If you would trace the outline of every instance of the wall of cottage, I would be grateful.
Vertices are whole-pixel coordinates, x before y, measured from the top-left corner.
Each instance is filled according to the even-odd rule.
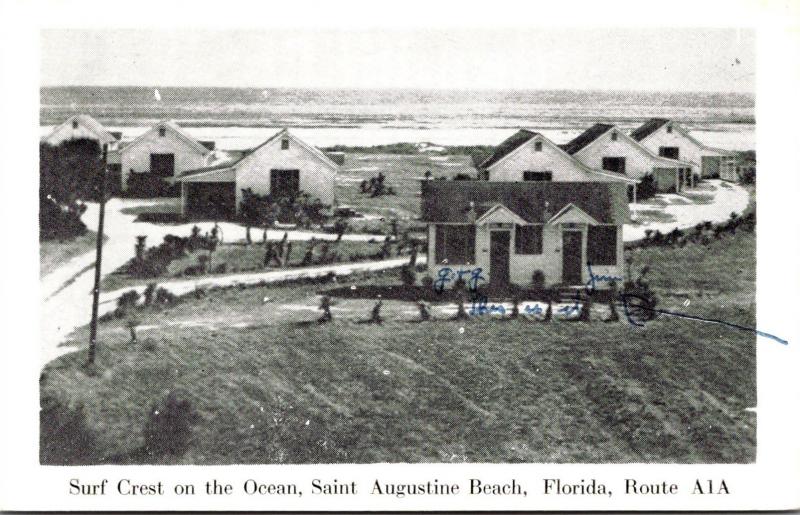
[[[122,149],[120,155],[122,187],[127,190],[127,178],[132,173],[150,173],[150,154],[174,154],[175,175],[190,170],[205,166],[205,157],[208,152],[201,152],[171,130],[167,129],[164,136],[159,136],[158,129],[147,132],[142,139]]]
[[[573,155],[588,167],[599,170],[603,170],[603,157],[625,157],[625,175],[631,178],[639,180],[644,176],[652,173],[653,169],[657,165],[649,155],[629,140],[621,136],[614,142],[611,138],[610,130],[601,136],[591,144]]]
[[[562,283],[562,264],[563,232],[568,230],[582,232],[582,281],[585,285],[590,279],[586,265],[588,224],[544,224],[542,235],[542,254],[532,255],[515,253],[515,230],[511,229],[509,266],[511,283],[521,286],[531,286],[534,271],[541,270],[544,274],[546,287]],[[487,284],[491,279],[490,250],[490,233],[495,230],[480,224],[476,229],[475,250],[475,264],[438,264],[435,254],[436,227],[433,223],[428,225],[428,275],[436,281],[442,269],[449,268],[455,272],[462,270],[472,271],[476,268],[482,268],[481,276],[488,280],[480,284]],[[623,226],[617,226],[616,265],[592,265],[592,272],[597,275],[623,277],[624,263]],[[597,289],[605,289],[610,286],[606,280],[595,283]],[[445,284],[446,289],[453,286],[453,280]],[[621,287],[620,281],[616,283]]]
[[[559,149],[547,141],[543,141],[541,152],[535,150],[535,142],[538,138],[533,138],[513,153],[508,155],[489,170],[489,181],[522,181],[524,171],[551,171],[553,182],[563,182],[586,181],[589,174]]]
[[[672,133],[667,132],[667,125],[665,124],[656,131],[640,143],[658,155],[660,147],[679,147],[679,160],[689,161],[698,166],[695,171],[699,173],[699,167],[702,161],[702,156],[718,156],[724,154],[698,145],[685,136],[676,128],[672,129]]]
[[[264,195],[270,193],[270,170],[275,169],[299,169],[300,190],[310,195],[312,199],[319,198],[323,204],[330,205],[335,204],[335,170],[320,160],[319,156],[294,140],[290,139],[289,149],[281,150],[281,137],[261,148],[237,165],[237,181],[236,195],[237,209],[241,201],[243,189],[251,188],[254,193]]]

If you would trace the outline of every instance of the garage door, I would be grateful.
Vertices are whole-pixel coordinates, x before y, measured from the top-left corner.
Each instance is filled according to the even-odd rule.
[[[211,219],[215,220],[226,219],[232,219],[235,215],[235,182],[215,182],[213,183],[187,183],[186,206],[186,216],[195,219]]]

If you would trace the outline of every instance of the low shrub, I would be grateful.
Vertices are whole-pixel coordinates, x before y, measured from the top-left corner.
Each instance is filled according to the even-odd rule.
[[[644,175],[637,186],[637,202],[651,198],[657,193],[657,189],[655,179],[652,174]]]
[[[545,285],[545,276],[542,270],[535,270],[532,275],[531,286],[533,290],[539,291],[544,289]]]
[[[190,445],[193,427],[200,419],[199,415],[182,392],[171,392],[159,403],[155,403],[149,412],[144,431],[145,450],[151,457],[166,456],[182,456]]]
[[[116,314],[120,316],[124,315],[129,309],[135,308],[138,303],[140,298],[140,294],[135,290],[130,290],[125,292],[118,297],[117,302]]]
[[[72,405],[53,395],[44,395],[41,401],[40,418],[40,463],[46,465],[77,465],[97,462],[97,440],[95,432],[87,423],[85,409],[82,404]]]
[[[174,294],[162,287],[159,287],[155,293],[155,303],[161,305],[166,305],[173,304],[177,298]]]

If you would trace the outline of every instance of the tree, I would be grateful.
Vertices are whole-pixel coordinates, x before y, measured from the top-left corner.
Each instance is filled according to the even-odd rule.
[[[82,200],[98,200],[104,162],[100,146],[96,141],[87,139],[78,139],[65,142],[55,147],[42,143],[40,147],[40,187],[39,191],[40,219],[40,240],[72,238],[84,234],[87,228],[79,218],[85,209]]]

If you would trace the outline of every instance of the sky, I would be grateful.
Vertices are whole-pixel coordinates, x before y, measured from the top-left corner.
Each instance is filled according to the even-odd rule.
[[[442,30],[403,29],[359,30],[306,29],[296,30],[92,30],[50,29],[41,31],[41,84],[45,86],[72,85],[364,88],[545,89],[755,92],[755,31],[742,29],[652,28],[643,29],[464,29]]]

